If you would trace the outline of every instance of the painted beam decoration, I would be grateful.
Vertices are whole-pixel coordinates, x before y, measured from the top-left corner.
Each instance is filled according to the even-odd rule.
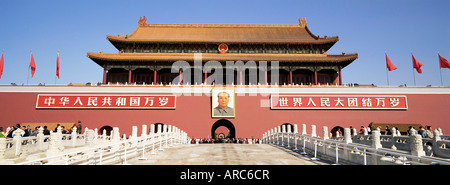
[[[36,109],[176,109],[176,95],[153,95],[139,94],[135,95],[125,94],[38,94],[36,102]]]
[[[371,110],[376,109],[385,109],[404,110],[408,109],[407,100],[406,96],[384,95],[316,95],[271,95],[271,109],[367,109]]]

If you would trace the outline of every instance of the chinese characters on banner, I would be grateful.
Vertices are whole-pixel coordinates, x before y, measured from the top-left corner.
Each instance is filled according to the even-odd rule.
[[[388,96],[390,95],[382,96],[376,96],[344,95],[271,95],[271,109],[397,109],[404,110],[408,109],[406,96]]]
[[[65,94],[38,94],[36,104],[36,108],[68,109],[176,109],[176,95],[129,95],[107,94],[76,94],[78,95],[72,94],[69,95]]]

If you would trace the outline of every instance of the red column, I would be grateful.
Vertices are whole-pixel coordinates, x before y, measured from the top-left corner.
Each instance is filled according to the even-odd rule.
[[[317,78],[317,72],[315,69],[314,73],[314,77],[315,83],[314,85],[318,85]]]
[[[265,72],[265,77],[264,75],[265,79],[264,83],[267,85],[268,84],[267,75],[267,69]]]
[[[179,84],[182,84],[182,71],[180,68],[179,73]]]
[[[341,69],[339,69],[339,85],[342,85],[342,80]]]
[[[288,71],[290,72],[289,75],[290,81],[289,79],[289,84],[292,85],[293,83],[293,79],[292,81],[293,76],[292,78],[293,74],[292,76],[292,70]]]
[[[239,73],[239,78],[240,84],[238,85],[242,85],[242,70],[240,70]]]
[[[105,67],[103,74],[103,84],[106,84],[107,71]]]
[[[157,71],[158,70],[154,69],[154,77],[153,84],[156,85],[157,85]]]
[[[205,69],[204,76],[204,85],[208,84],[207,83],[207,73]]]
[[[132,82],[132,70],[129,70],[128,80],[128,84],[131,84]]]

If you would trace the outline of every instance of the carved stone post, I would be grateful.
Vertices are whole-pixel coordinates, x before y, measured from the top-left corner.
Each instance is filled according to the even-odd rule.
[[[110,142],[112,143],[116,143],[120,142],[120,138],[119,127],[113,127],[113,129],[110,136],[111,138]],[[116,152],[119,148],[119,146],[117,145],[113,145],[111,148],[111,152]],[[116,157],[118,157],[117,155]]]
[[[147,125],[143,124],[142,127],[141,137],[146,137],[147,135]]]
[[[277,127],[274,128],[274,133],[273,138],[274,144],[278,144],[278,139],[277,135],[278,137]]]
[[[307,133],[306,128],[306,124],[302,124],[302,130],[301,134],[304,135],[308,134]]]
[[[12,162],[8,160],[5,160],[4,153],[5,155],[6,147],[6,138],[2,137],[4,138],[0,138],[0,165],[12,164]]]
[[[395,127],[391,129],[392,135],[393,137],[397,136],[397,131]]]
[[[278,126],[278,127],[277,139],[278,145],[282,145],[279,143],[283,141],[280,139],[280,135],[283,135],[281,134],[282,132],[281,126]]]
[[[158,126],[158,134],[159,148],[158,150],[162,151],[163,150],[162,145],[162,137],[163,127],[160,123]]]
[[[137,134],[138,130],[137,126],[132,126],[132,131],[130,140],[132,137],[133,139],[137,137]]]
[[[132,131],[131,135],[129,139],[131,140],[131,146],[129,147],[133,147],[137,146],[137,140],[134,140],[138,138],[137,137],[138,127],[136,126],[132,126]]]
[[[152,124],[150,126],[150,131],[149,135],[154,135],[155,131],[155,126],[156,125]]]
[[[293,129],[294,134],[298,133],[298,125],[296,124],[294,124]]]
[[[417,156],[420,157],[425,156],[425,151],[424,153],[422,142],[422,136],[419,134],[414,134],[416,135],[411,135],[412,141],[411,155]]]
[[[433,153],[437,153],[435,152],[440,149],[437,143],[437,142],[441,140],[440,133],[440,131],[436,129],[433,132],[434,134],[432,146],[433,150]]]
[[[286,127],[287,137],[287,141],[288,149],[290,147],[290,143],[291,129],[291,125],[287,125]]]
[[[107,136],[107,132],[105,128],[102,133],[102,141],[104,144],[107,140],[106,138]]]
[[[95,146],[98,142],[98,130],[96,127],[93,131],[93,143]]]
[[[44,137],[43,130],[45,130],[41,127],[38,128],[37,141],[37,146],[39,150],[44,150]]]
[[[59,136],[58,133],[54,132],[50,132],[50,136],[49,147],[47,151],[46,152],[46,156],[49,157],[56,155],[58,155],[64,148],[61,144],[61,140],[59,140]],[[57,158],[52,158],[47,161],[50,163],[60,160]]]
[[[323,130],[322,128],[323,134],[323,139],[329,139],[328,127],[327,126],[323,126]]]
[[[114,127],[111,134],[111,141],[114,142],[119,142],[120,140],[120,136],[119,127]]]
[[[88,129],[89,130],[85,130],[86,144],[86,145],[90,146],[94,146],[95,145],[94,140],[95,137],[94,130]]]
[[[13,140],[13,144],[15,152],[15,156],[19,156],[21,152],[22,146],[22,139],[21,132],[24,131],[19,128],[17,128],[14,132],[15,136],[14,134]]]
[[[3,162],[4,156],[6,149],[6,138],[4,137],[2,138],[0,138],[0,164],[4,164],[1,162]]]
[[[286,135],[285,132],[286,134],[286,125],[282,125],[281,128],[282,128],[282,132],[281,136],[282,138],[281,139],[282,143],[281,141],[281,146],[285,146],[284,143],[285,139],[284,139]]]
[[[71,138],[72,138],[71,142],[72,140],[72,146],[76,146],[77,144],[77,128],[75,125],[72,129]]]
[[[352,143],[351,133],[349,128],[344,128],[344,143]]]
[[[382,148],[381,142],[380,139],[381,134],[380,131],[376,130],[375,130],[373,131],[372,132],[372,148],[379,149],[377,148]]]
[[[273,145],[274,143],[274,131],[273,127],[270,131],[270,136],[269,134],[270,139],[269,137],[269,143],[268,144],[272,143]]]
[[[168,125],[163,125],[164,141],[165,139],[164,143],[165,142],[164,148],[168,148],[168,144],[167,146],[168,142],[167,144],[168,138]]]
[[[379,149],[377,148],[382,148],[381,141],[380,142],[380,137],[381,135],[380,130],[379,130],[376,129],[372,131],[372,148]],[[371,157],[372,165],[377,165],[380,157],[379,157],[376,155],[372,155]]]
[[[317,136],[316,131],[316,125],[311,125],[311,135],[312,137],[316,137]]]

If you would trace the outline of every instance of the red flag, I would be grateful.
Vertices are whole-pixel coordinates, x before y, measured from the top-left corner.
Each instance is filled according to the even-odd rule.
[[[450,70],[450,62],[446,59],[441,56],[440,55],[441,54],[438,54],[439,56],[440,68],[449,68]]]
[[[2,75],[3,74],[4,62],[4,56],[2,51],[2,55],[0,59],[0,79]]]
[[[58,51],[57,58],[57,62],[56,71],[56,75],[58,78],[59,79],[60,78],[59,71],[60,67],[59,62],[59,53]]]
[[[423,64],[416,60],[412,53],[410,54],[412,54],[413,64],[413,68],[415,68],[416,69],[418,73],[422,73],[422,70],[420,69],[423,65]]]
[[[384,54],[386,55],[386,63],[387,69],[390,71],[398,69],[397,68],[391,61],[387,55],[388,54]]]
[[[32,51],[31,53],[31,57],[29,67],[30,65],[31,71],[31,77],[33,77],[36,69],[36,67],[33,55],[32,56]]]

